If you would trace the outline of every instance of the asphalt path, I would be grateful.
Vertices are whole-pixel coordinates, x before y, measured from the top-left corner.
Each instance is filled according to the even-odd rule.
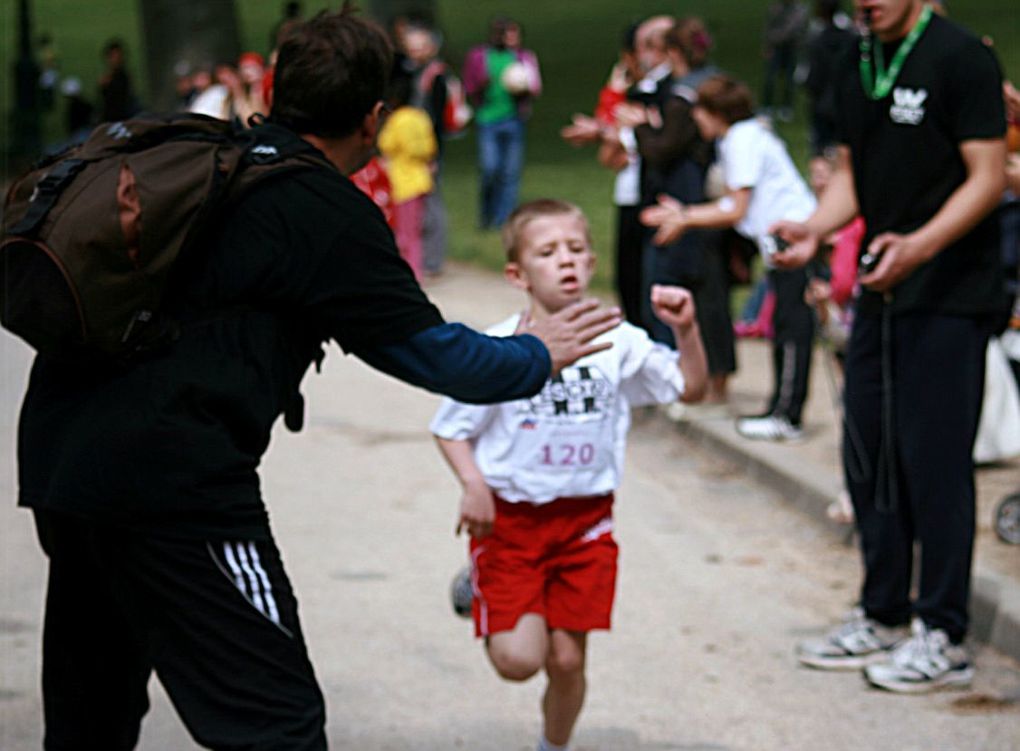
[[[792,647],[851,606],[859,575],[857,554],[742,472],[686,440],[656,413],[637,414],[616,510],[621,569],[612,632],[592,635],[589,651],[589,695],[575,738],[575,751],[741,751],[894,749],[901,751],[1020,749],[1020,665],[988,649],[977,650],[978,677],[972,690],[908,698],[868,689],[859,675],[816,672],[797,667]],[[426,429],[439,399],[379,374],[333,348],[321,375],[306,378],[307,426],[299,436],[278,428],[263,467],[263,484],[277,538],[297,593],[309,648],[328,702],[328,734],[333,749],[524,751],[533,748],[539,729],[540,676],[525,684],[505,684],[491,671],[467,621],[453,616],[448,599],[449,580],[465,560],[465,540],[453,537],[458,490]],[[45,562],[36,545],[28,512],[14,508],[14,431],[29,360],[28,348],[0,333],[0,660],[0,750],[40,748],[39,649]],[[494,275],[455,267],[428,288],[449,319],[484,326],[519,308],[521,299]],[[194,748],[155,679],[151,682],[152,709],[144,724],[140,749],[151,751]]]

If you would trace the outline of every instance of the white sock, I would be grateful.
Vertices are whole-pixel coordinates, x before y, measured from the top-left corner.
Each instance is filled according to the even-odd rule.
[[[568,751],[568,745],[559,746],[553,744],[542,735],[537,747],[537,751]]]

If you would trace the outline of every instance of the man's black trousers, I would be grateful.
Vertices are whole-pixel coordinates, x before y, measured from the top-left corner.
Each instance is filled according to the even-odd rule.
[[[618,206],[616,233],[616,250],[615,281],[621,307],[626,320],[636,326],[643,326],[642,281],[643,245],[646,229],[640,222],[639,217],[641,206]]]
[[[773,362],[774,384],[767,413],[785,417],[795,426],[801,425],[803,407],[808,395],[815,324],[815,314],[805,301],[804,296],[808,281],[807,271],[803,269],[789,270],[770,269],[768,273],[769,282],[775,293],[776,303],[773,315],[774,336],[773,343]]]
[[[888,625],[906,624],[914,613],[930,627],[945,629],[953,642],[962,640],[967,630],[970,575],[975,525],[975,498],[972,452],[980,412],[989,326],[984,319],[912,312],[888,317],[858,316],[854,323],[846,361],[844,467],[859,529],[865,569],[861,603],[868,616]],[[915,540],[920,546],[920,572],[916,602],[910,600]],[[888,399],[891,387],[891,410],[883,416],[883,399]],[[883,345],[887,363],[883,379]]]
[[[142,718],[149,706],[146,685],[154,670],[191,735],[202,746],[214,749],[319,751],[326,748],[324,702],[309,661],[298,621],[296,601],[273,541],[203,541],[165,538],[99,525],[53,513],[36,512],[39,539],[50,562],[43,641],[43,692],[46,751],[117,751],[135,748]]]

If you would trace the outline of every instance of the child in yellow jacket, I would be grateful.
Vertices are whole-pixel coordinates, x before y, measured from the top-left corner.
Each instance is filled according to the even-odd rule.
[[[433,190],[432,162],[437,153],[437,143],[431,119],[424,110],[408,105],[410,93],[410,81],[401,76],[392,83],[391,105],[395,109],[387,119],[378,137],[378,147],[386,162],[387,172],[391,183],[394,212],[396,241],[401,255],[408,263],[420,281],[422,273],[422,227],[424,216],[425,196]]]

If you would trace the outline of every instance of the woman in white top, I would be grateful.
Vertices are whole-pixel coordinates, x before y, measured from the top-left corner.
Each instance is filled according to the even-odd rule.
[[[717,147],[727,193],[715,202],[687,206],[668,196],[660,196],[658,204],[642,211],[642,222],[656,228],[655,244],[672,243],[689,229],[731,227],[755,242],[761,250],[776,297],[774,347],[773,352],[775,383],[769,406],[764,414],[738,419],[737,429],[745,437],[787,441],[801,437],[801,412],[807,394],[814,326],[813,313],[803,300],[808,274],[802,269],[792,272],[771,268],[770,257],[776,249],[776,241],[767,232],[769,226],[779,220],[810,216],[815,208],[815,198],[794,165],[783,143],[764,122],[754,117],[752,96],[746,85],[724,75],[716,75],[699,85],[697,102],[692,114],[704,139],[718,141]]]

